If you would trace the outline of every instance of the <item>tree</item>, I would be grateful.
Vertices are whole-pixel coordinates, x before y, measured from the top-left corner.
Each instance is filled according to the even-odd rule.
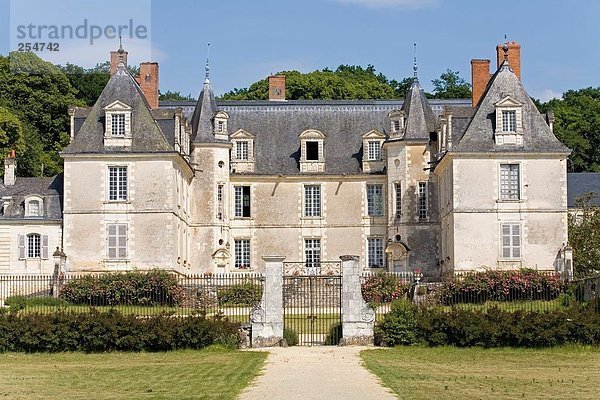
[[[175,101],[191,101],[196,100],[189,93],[187,96],[181,95],[182,94],[178,91],[170,91],[170,90],[162,94],[161,92],[159,95],[159,100],[162,101],[166,101],[170,100]]]
[[[594,200],[598,194],[596,193],[588,193],[576,199],[576,207],[578,211],[574,214],[570,214],[568,221],[569,243],[573,250],[573,262],[575,274],[580,276],[600,271],[600,207],[594,206]]]
[[[110,78],[110,68],[109,62],[98,64],[93,69],[85,69],[76,65],[68,63],[64,66],[58,66],[67,77],[71,84],[76,90],[75,96],[79,99],[83,100],[88,106],[93,106]]]
[[[435,98],[442,99],[471,98],[471,85],[459,76],[459,72],[448,69],[446,72],[442,73],[439,79],[431,80],[434,87],[433,96]]]

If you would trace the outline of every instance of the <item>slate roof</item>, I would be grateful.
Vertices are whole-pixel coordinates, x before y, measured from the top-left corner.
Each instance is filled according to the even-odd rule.
[[[151,114],[149,106],[139,86],[133,77],[123,68],[118,68],[117,72],[112,76],[94,105],[90,110],[85,121],[77,131],[73,141],[63,150],[63,154],[90,153],[107,153],[126,152],[137,153],[160,152],[173,152],[173,148],[168,142],[160,127]],[[118,99],[132,108],[132,119],[131,123],[132,135],[132,146],[106,147],[103,142],[105,118],[104,108]],[[76,119],[80,119],[82,114],[88,111],[76,111]]]
[[[0,207],[0,220],[58,220],[62,220],[62,204],[63,182],[63,174],[52,177],[17,177],[14,185],[6,186],[0,184],[0,197],[12,196],[10,204],[4,213]],[[24,218],[25,206],[24,201],[26,197],[31,195],[36,195],[42,198],[44,208],[42,217],[38,217]]]
[[[419,83],[416,77],[411,86],[401,109],[404,110],[406,117],[405,132],[404,139],[429,139],[429,133],[435,131],[436,119],[422,88]]]
[[[520,81],[510,68],[506,60],[492,77],[480,102],[477,110],[462,138],[458,143],[454,143],[453,152],[549,152],[570,153],[569,149],[562,144],[554,135],[551,130],[525,90]],[[495,108],[494,104],[508,96],[522,103],[523,146],[496,145],[494,139],[495,117]]]
[[[194,112],[191,118],[192,132],[191,142],[192,141],[196,143],[207,142],[219,142],[221,141],[214,138],[214,133],[213,118],[217,108],[214,94],[211,88],[210,83],[207,76],[202,90],[197,101]]]
[[[600,173],[567,173],[567,203],[569,208],[576,207],[576,199],[580,196],[592,192],[596,194],[593,205],[600,206]]]

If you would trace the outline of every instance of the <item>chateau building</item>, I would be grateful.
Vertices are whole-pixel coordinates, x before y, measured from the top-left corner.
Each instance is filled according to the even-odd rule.
[[[55,234],[45,247],[62,246],[69,270],[90,271],[156,268],[172,269],[184,273],[247,271],[261,271],[264,266],[261,256],[277,254],[319,273],[321,263],[348,254],[360,255],[362,269],[401,271],[421,270],[426,276],[437,276],[454,271],[488,268],[510,269],[524,267],[553,270],[563,265],[567,240],[567,186],[566,159],[570,152],[552,133],[552,116],[540,114],[520,82],[520,46],[514,42],[497,46],[498,69],[490,75],[490,60],[472,60],[473,98],[461,100],[427,100],[416,76],[405,100],[285,101],[285,76],[269,77],[269,101],[216,101],[207,74],[197,102],[158,102],[158,64],[142,63],[138,78],[126,71],[127,53],[121,49],[111,54],[111,78],[93,108],[72,108],[71,142],[64,150],[64,189],[54,184],[52,196],[62,196],[62,218],[53,219]],[[19,250],[31,234],[44,235],[41,229],[22,226],[7,233],[4,215],[0,220],[0,241],[6,236],[18,237]],[[45,258],[25,251],[17,259]]]

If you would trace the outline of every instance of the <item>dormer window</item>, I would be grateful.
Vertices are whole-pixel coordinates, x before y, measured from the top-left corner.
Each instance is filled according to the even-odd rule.
[[[400,110],[392,110],[388,115],[389,120],[390,120],[392,136],[400,136],[403,134],[405,121],[405,116],[404,111]]]
[[[300,168],[301,172],[324,172],[325,168],[325,159],[324,142],[326,135],[318,130],[310,129],[303,132],[299,135],[300,141],[300,148],[301,152],[300,161]]]
[[[255,135],[242,129],[237,131],[230,136],[232,144],[231,156],[232,162],[232,169],[235,172],[254,172],[254,141]]]
[[[363,135],[362,134],[363,144],[363,171],[368,173],[371,172],[381,172],[385,166],[382,157],[382,147],[386,137],[386,135],[376,130],[372,130]]]
[[[131,130],[132,120],[132,108],[128,105],[118,100],[110,104],[104,108],[105,114],[105,123],[104,146],[130,146],[132,138]]]
[[[509,96],[506,97],[494,104],[496,111],[496,118],[495,141],[496,145],[512,145],[523,146],[522,107],[522,103],[517,100]]]
[[[228,140],[228,122],[229,116],[226,112],[222,111],[218,111],[214,117],[214,134],[216,139],[224,140]]]
[[[35,197],[29,197],[25,199],[25,217],[43,217],[43,200],[37,196]]]

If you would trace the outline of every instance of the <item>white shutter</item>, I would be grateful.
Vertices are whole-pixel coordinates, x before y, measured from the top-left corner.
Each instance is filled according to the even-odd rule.
[[[48,235],[44,235],[42,236],[41,253],[41,258],[43,259],[47,259],[49,258],[48,249]]]
[[[123,259],[127,258],[127,225],[123,224],[119,224],[121,225],[117,225],[118,229],[118,258]]]
[[[108,239],[107,237],[108,243],[107,242],[108,252],[108,258],[113,259],[117,258],[117,253],[116,249],[117,243],[116,244],[117,239],[116,237],[117,225],[113,224],[109,224],[111,225],[108,225]]]
[[[25,235],[18,235],[19,256],[19,259],[24,259],[26,258],[25,247]]]

